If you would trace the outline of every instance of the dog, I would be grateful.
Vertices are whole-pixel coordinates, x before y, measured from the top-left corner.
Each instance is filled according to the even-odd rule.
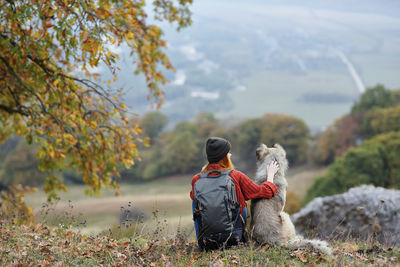
[[[285,150],[279,144],[275,144],[274,147],[269,148],[265,144],[261,144],[256,150],[257,164],[257,171],[255,177],[255,183],[260,184],[264,183],[267,179],[267,167],[273,160],[277,161],[279,165],[279,169],[274,177],[274,183],[278,189],[278,193],[271,199],[255,199],[251,201],[251,214],[250,235],[258,244],[267,244],[272,246],[279,245],[285,245],[292,249],[309,249],[327,254],[331,254],[331,250],[326,241],[304,239],[301,235],[296,235],[295,228],[288,214],[283,211],[286,203],[286,195],[288,184],[286,180],[285,175],[288,169],[288,163]]]

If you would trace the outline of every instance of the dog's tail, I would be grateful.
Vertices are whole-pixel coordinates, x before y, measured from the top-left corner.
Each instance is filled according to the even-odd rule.
[[[287,242],[288,247],[293,250],[300,249],[305,249],[314,251],[319,252],[325,254],[332,254],[332,249],[331,249],[326,241],[319,240],[313,239],[312,240],[303,238],[301,235],[296,235]]]
[[[325,254],[331,254],[332,250],[331,249],[326,241],[305,239],[302,235],[296,235],[295,228],[288,214],[284,212],[280,212],[280,216],[282,220],[282,228],[284,235],[285,240],[289,240],[286,243],[289,249],[295,250],[298,249],[306,249],[311,250]]]

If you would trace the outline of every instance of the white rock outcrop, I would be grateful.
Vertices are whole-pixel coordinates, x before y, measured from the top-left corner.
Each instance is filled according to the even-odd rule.
[[[310,237],[318,236],[326,239],[330,237],[341,239],[345,239],[349,237],[358,238],[365,240],[376,240],[386,245],[393,246],[400,246],[400,190],[394,190],[377,187],[370,185],[363,185],[352,189],[345,193],[326,197],[316,198],[300,211],[292,216],[292,220],[296,227],[296,231],[303,235]]]

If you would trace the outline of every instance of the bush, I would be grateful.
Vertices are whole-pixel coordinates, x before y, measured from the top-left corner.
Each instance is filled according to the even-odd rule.
[[[365,137],[369,138],[378,134],[393,131],[400,131],[400,105],[396,105],[398,106],[391,107],[384,109],[380,109],[371,111],[366,114],[363,122],[362,129],[362,133]]]
[[[329,168],[326,174],[316,180],[308,191],[304,200],[303,204],[307,203],[316,197],[325,196],[346,192],[350,188],[363,184],[371,184],[388,188],[400,188],[400,132],[391,132],[385,134],[379,135],[367,141],[357,148],[352,148],[342,156],[335,161]]]
[[[400,105],[396,106],[400,101],[400,90],[396,90],[392,91],[386,88],[382,85],[378,85],[374,87],[367,89],[361,96],[360,100],[352,106],[351,113],[338,119],[321,134],[320,134],[317,142],[316,151],[313,151],[313,161],[318,164],[325,165],[331,164],[336,158],[340,156],[350,148],[361,144],[364,139],[373,137],[378,134],[400,130]]]
[[[379,84],[374,87],[368,89],[362,94],[359,102],[353,105],[351,112],[352,115],[357,113],[369,111],[374,109],[385,108],[390,107],[395,105],[398,100],[395,95],[391,90],[386,88],[382,85]]]
[[[362,140],[360,134],[360,130],[362,122],[362,117],[359,113],[355,115],[345,115],[338,119],[319,136],[313,160],[315,162],[322,165],[328,165],[332,163],[336,158],[340,156],[345,152],[351,147],[356,146]]]

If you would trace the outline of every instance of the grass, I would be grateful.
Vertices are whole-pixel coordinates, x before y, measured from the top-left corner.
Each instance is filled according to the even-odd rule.
[[[84,195],[85,186],[69,186],[67,193],[60,193],[60,200],[56,203],[50,206],[42,207],[46,200],[46,195],[40,190],[37,192],[26,196],[26,202],[34,208],[34,212],[38,215],[38,219],[54,225],[62,224],[66,216],[70,216],[80,217],[82,221],[86,221],[86,226],[80,230],[85,233],[95,234],[108,229],[119,223],[120,212],[122,207],[128,208],[128,204],[133,208],[142,212],[149,218],[152,216],[153,211],[157,211],[158,216],[168,220],[171,232],[175,229],[180,222],[181,227],[189,229],[192,225],[191,206],[191,202],[189,196],[191,175],[184,176],[176,176],[163,180],[154,181],[149,183],[137,184],[121,184],[122,194],[116,198],[112,190],[104,190],[101,197],[92,197]]]
[[[121,207],[128,208],[129,204],[132,209],[143,212],[147,220],[147,229],[155,228],[154,222],[150,219],[153,217],[153,212],[157,211],[157,216],[161,219],[166,219],[168,223],[167,227],[170,234],[173,234],[178,225],[187,232],[191,232],[191,237],[194,238],[192,217],[191,210],[191,201],[189,197],[191,175],[185,175],[175,176],[160,180],[139,184],[121,184],[122,194],[116,198],[112,190],[104,190],[101,197],[92,197],[84,195],[85,186],[69,186],[67,193],[60,193],[60,201],[50,206],[42,204],[46,202],[46,196],[43,192],[39,190],[35,193],[26,196],[26,202],[34,208],[34,212],[38,215],[38,220],[46,223],[50,225],[57,225],[62,224],[70,219],[66,219],[73,216],[81,222],[87,222],[83,225],[78,223],[82,232],[86,234],[96,234],[114,227],[118,225],[120,216]],[[320,169],[305,167],[299,167],[290,170],[287,180],[289,184],[289,191],[294,191],[297,196],[302,198],[315,178],[323,173],[325,169]]]
[[[39,218],[42,222],[32,225],[15,225],[0,219],[0,266],[13,265],[27,265],[58,266],[69,265],[78,266],[117,265],[152,266],[271,266],[283,265],[288,266],[320,265],[325,266],[363,266],[367,265],[388,266],[400,266],[400,249],[387,247],[373,242],[362,242],[349,239],[345,242],[331,241],[332,255],[323,255],[309,250],[291,250],[283,246],[272,247],[255,245],[251,243],[222,251],[200,252],[195,241],[191,216],[191,203],[188,193],[190,189],[190,174],[144,184],[122,186],[122,195],[116,199],[111,191],[106,191],[101,198],[91,198],[83,195],[83,187],[79,186],[70,187],[68,193],[62,194],[59,203],[55,206],[41,207],[41,202],[45,200],[45,195],[39,192],[29,196],[27,202],[35,205],[35,212],[43,211]],[[307,166],[290,170],[288,179],[290,188],[296,188],[296,192],[300,195],[304,194],[313,177],[320,175],[325,169],[311,169]],[[139,208],[150,215],[144,222],[128,221],[121,224],[118,219],[121,205],[128,209],[129,205]],[[82,220],[87,220],[87,227],[77,228]]]
[[[50,266],[91,266],[95,265],[130,266],[266,266],[300,266],[313,265],[346,266],[364,266],[368,265],[381,266],[400,266],[400,248],[390,248],[377,244],[350,241],[344,242],[338,242],[334,241],[330,244],[334,251],[332,255],[322,255],[312,251],[304,250],[290,250],[283,246],[270,247],[266,246],[257,246],[251,243],[222,251],[200,252],[195,242],[187,240],[187,236],[178,231],[173,237],[166,237],[163,233],[138,235],[138,233],[120,239],[111,233],[105,233],[101,235],[87,235],[61,227],[51,228],[43,224],[27,225],[16,225],[0,220],[0,266],[8,265],[19,266],[29,265]]]
[[[51,225],[55,225],[62,224],[68,216],[74,216],[82,222],[86,221],[85,226],[80,228],[82,232],[88,234],[96,234],[114,227],[119,224],[119,219],[121,207],[127,208],[129,204],[135,209],[144,213],[147,219],[149,230],[155,226],[151,219],[155,210],[159,218],[167,220],[169,232],[173,234],[178,225],[187,232],[192,232],[191,237],[194,238],[192,217],[191,212],[191,201],[189,197],[191,175],[182,175],[140,184],[121,184],[122,194],[116,198],[113,191],[109,190],[104,190],[101,197],[92,197],[83,195],[84,186],[69,186],[67,193],[60,193],[60,200],[54,205],[42,207],[46,200],[46,195],[41,191],[26,196],[26,202],[34,208],[34,212],[39,216],[39,221],[41,220]],[[298,197],[302,197],[315,178],[323,173],[325,169],[299,167],[291,170],[288,175],[289,191],[294,191]]]
[[[288,185],[288,191],[295,192],[298,197],[302,199],[305,195],[310,187],[313,183],[316,178],[322,176],[326,172],[327,168],[325,167],[314,167],[306,165],[305,166],[301,166],[294,169],[290,169],[287,177]]]

